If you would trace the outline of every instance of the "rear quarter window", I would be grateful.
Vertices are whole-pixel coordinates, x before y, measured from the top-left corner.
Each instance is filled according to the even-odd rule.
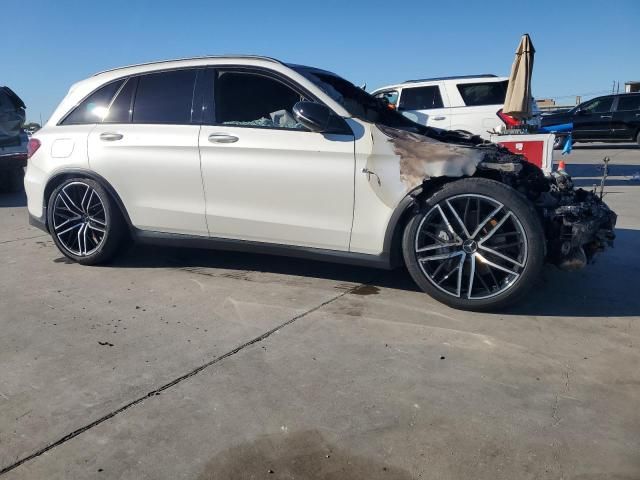
[[[504,104],[508,83],[507,79],[506,81],[494,82],[462,83],[457,85],[458,90],[466,106],[500,105]]]
[[[122,79],[107,84],[100,88],[90,95],[77,106],[60,124],[71,125],[86,124],[101,123],[107,115],[109,111],[109,107],[114,96],[124,81]]]

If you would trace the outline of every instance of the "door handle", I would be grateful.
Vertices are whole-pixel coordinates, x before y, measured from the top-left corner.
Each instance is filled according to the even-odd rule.
[[[601,115],[600,118],[612,118],[612,116],[608,115]]]
[[[443,120],[447,118],[444,116],[437,116],[439,117],[435,117],[432,119],[437,120]]]
[[[122,134],[109,132],[105,132],[105,133],[100,134],[100,139],[104,141],[115,141],[120,140],[124,137],[123,136]]]
[[[219,133],[215,133],[208,136],[208,141],[212,143],[234,143],[238,141],[239,139],[238,137],[231,135]]]

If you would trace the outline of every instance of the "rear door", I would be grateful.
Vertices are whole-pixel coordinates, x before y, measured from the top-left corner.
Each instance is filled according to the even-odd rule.
[[[573,137],[577,140],[607,140],[612,138],[612,110],[614,97],[610,96],[596,98],[582,105],[575,113],[573,117]]]
[[[181,69],[130,77],[121,88],[114,101],[104,113],[104,120],[89,134],[88,149],[90,168],[107,180],[121,197],[134,226],[146,230],[207,236],[205,207],[200,167],[198,140],[201,119],[192,115],[193,93],[197,75],[204,70],[190,69]]]
[[[622,95],[618,97],[618,101],[612,115],[612,135],[615,140],[635,140],[640,129],[640,95],[628,94],[630,95]]]
[[[400,96],[398,100],[398,110],[404,115],[414,121],[423,125],[444,129],[450,129],[451,124],[449,115],[450,109],[446,107],[443,100],[442,81],[431,85],[414,87],[406,86],[401,89]]]

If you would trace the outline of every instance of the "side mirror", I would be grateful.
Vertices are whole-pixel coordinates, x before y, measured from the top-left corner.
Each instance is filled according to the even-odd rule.
[[[295,104],[293,108],[293,113],[295,120],[313,132],[329,134],[349,135],[353,135],[353,132],[345,120],[336,114],[326,106],[318,103],[306,101],[300,101]]]
[[[589,114],[589,112],[585,110],[577,110],[577,115],[583,116]]]
[[[297,122],[303,125],[311,131],[321,133],[326,132],[329,128],[332,112],[329,108],[324,105],[318,103],[306,101],[298,101],[293,108],[293,114]]]

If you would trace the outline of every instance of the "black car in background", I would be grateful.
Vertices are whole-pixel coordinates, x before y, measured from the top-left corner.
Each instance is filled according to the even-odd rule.
[[[541,117],[541,126],[547,130],[553,131],[556,126],[560,132],[567,130],[571,132],[573,141],[578,142],[602,141],[609,142],[623,142],[634,141],[640,144],[640,93],[629,93],[597,97],[581,104],[568,111],[549,114]],[[558,134],[562,138],[562,133]]]
[[[25,120],[25,103],[8,87],[0,85],[0,192],[17,192],[23,188],[24,167],[26,166],[28,137],[22,128]]]

